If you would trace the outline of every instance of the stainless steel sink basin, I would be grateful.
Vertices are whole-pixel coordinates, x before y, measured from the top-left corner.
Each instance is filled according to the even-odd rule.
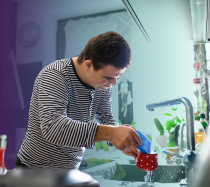
[[[158,165],[158,167],[153,171],[152,176],[152,182],[165,183],[177,183],[186,178],[185,167],[186,166],[180,165],[167,164],[165,165]],[[120,164],[121,167],[125,170],[126,174],[126,176],[120,181],[139,182],[145,182],[144,178],[147,174],[145,171],[141,170],[137,167],[135,163],[131,164]],[[82,164],[82,171],[92,176],[97,175],[101,175],[107,180],[114,180],[113,177],[107,176],[105,172],[109,173],[108,172],[115,169],[115,162],[112,162],[98,166],[87,169],[87,165],[84,161]]]
[[[154,170],[152,176],[152,180],[153,182],[168,183],[173,183],[180,182],[181,179],[185,179],[185,167],[181,165],[160,165]],[[141,170],[134,164],[129,164],[125,165],[121,165],[122,167],[126,172],[126,177],[121,180],[123,181],[144,181],[144,175],[145,177],[147,173],[145,171]]]

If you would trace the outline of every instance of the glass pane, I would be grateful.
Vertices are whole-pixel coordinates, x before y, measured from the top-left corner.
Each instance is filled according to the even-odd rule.
[[[190,1],[191,3],[192,19],[193,33],[193,37],[194,43],[205,43],[206,41],[206,23],[207,15],[206,17],[207,10],[206,6],[207,4],[206,0],[192,0]]]

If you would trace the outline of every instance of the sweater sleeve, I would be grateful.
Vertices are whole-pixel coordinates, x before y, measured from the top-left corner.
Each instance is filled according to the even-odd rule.
[[[41,133],[46,140],[51,143],[58,145],[76,147],[81,147],[92,148],[94,145],[93,141],[98,127],[98,123],[93,121],[87,123],[71,119],[67,115],[67,107],[69,100],[69,90],[67,82],[63,76],[60,71],[54,70],[47,70],[43,72],[39,81],[38,97],[38,101]]]

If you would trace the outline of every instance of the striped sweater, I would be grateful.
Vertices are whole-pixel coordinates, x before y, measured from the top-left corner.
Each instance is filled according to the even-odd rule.
[[[30,106],[28,128],[24,139],[17,156],[18,156],[22,163],[31,168],[40,168],[67,169],[78,168],[81,162],[85,149],[94,147],[93,141],[96,133],[98,124],[109,125],[118,125],[114,120],[111,109],[111,89],[101,90],[86,87],[79,78],[74,67],[73,60],[69,58],[56,61],[45,67],[38,75],[35,81]],[[92,121],[95,116],[96,121]]]

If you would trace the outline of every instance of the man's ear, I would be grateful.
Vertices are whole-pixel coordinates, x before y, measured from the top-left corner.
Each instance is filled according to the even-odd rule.
[[[85,69],[90,70],[88,69],[92,69],[90,68],[93,67],[92,61],[90,60],[85,60],[84,65],[85,63]]]

